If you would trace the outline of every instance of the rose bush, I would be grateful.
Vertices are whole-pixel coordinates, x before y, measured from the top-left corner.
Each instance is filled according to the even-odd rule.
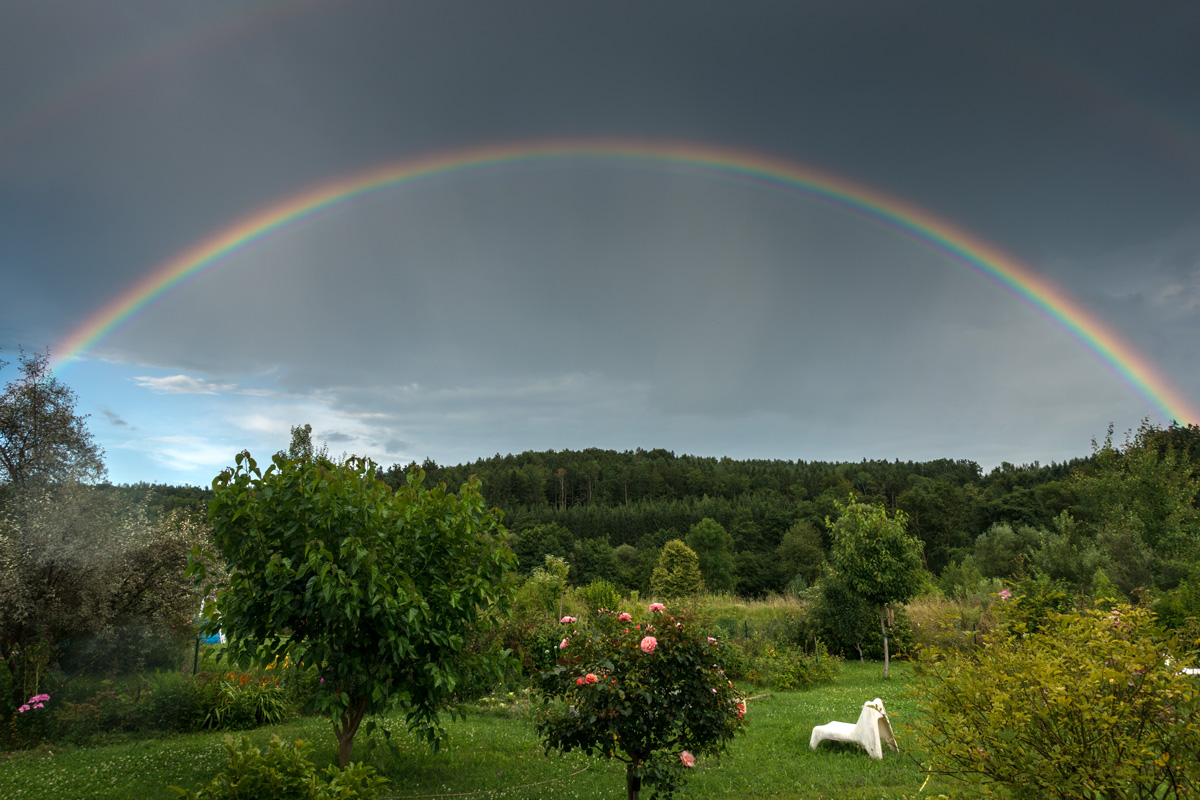
[[[626,762],[626,786],[628,800],[637,800],[643,782],[654,791],[656,797],[671,797],[682,783],[685,770],[695,763],[695,754],[720,754],[744,726],[745,698],[723,674],[724,645],[695,630],[682,616],[668,616],[662,604],[654,603],[649,621],[636,624],[625,614],[604,611],[586,625],[574,624],[569,649],[561,649],[556,664],[537,673],[533,684],[544,700],[539,712],[537,730],[547,750],[579,750]]]

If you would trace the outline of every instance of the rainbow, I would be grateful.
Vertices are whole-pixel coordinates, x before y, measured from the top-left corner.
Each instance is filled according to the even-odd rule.
[[[1187,423],[1200,422],[1200,411],[1142,355],[1112,329],[1056,285],[990,243],[914,205],[864,185],[796,163],[751,152],[686,143],[650,143],[639,141],[584,140],[525,142],[454,150],[389,163],[325,182],[252,213],[167,260],[92,315],[58,346],[55,372],[80,359],[102,339],[136,315],[138,311],[201,272],[271,236],[354,201],[403,185],[413,185],[458,173],[553,162],[574,163],[598,162],[664,169],[685,169],[707,176],[806,195],[860,215],[898,231],[966,265],[1039,310],[1087,348],[1161,413],[1163,419]]]

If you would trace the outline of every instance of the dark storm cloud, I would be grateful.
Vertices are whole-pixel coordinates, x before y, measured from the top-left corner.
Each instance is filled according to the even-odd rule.
[[[0,247],[6,290],[0,296],[0,346],[56,341],[157,265],[254,211],[321,181],[396,159],[493,142],[574,137],[697,141],[768,153],[851,178],[939,214],[1007,250],[1070,290],[1196,398],[1200,389],[1192,343],[1199,332],[1200,86],[1200,18],[1191,2],[1130,6],[1065,3],[810,3],[312,2],[308,3],[0,2]],[[164,399],[256,404],[219,407],[243,435],[286,436],[289,414],[311,414],[338,444],[378,442],[388,456],[471,459],[491,452],[562,446],[659,446],[714,455],[1048,459],[1073,455],[1110,420],[1133,425],[1148,405],[1051,321],[966,267],[882,226],[805,199],[673,172],[568,167],[465,174],[371,197],[241,251],[158,302],[97,345],[94,355],[144,368],[133,386]],[[191,465],[225,450],[179,434],[159,461]]]

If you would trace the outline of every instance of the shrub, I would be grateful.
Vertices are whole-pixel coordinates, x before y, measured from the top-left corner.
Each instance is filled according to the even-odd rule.
[[[604,579],[600,578],[593,581],[578,591],[584,603],[590,613],[594,614],[601,610],[616,610],[621,600],[619,591],[612,583]]]
[[[968,653],[944,653],[923,664],[914,694],[924,711],[914,726],[932,773],[950,776],[986,793],[1003,786],[1015,797],[1104,798],[1184,798],[1200,789],[1200,687],[1193,676],[1182,675],[1175,642],[1156,627],[1151,611],[1119,605],[1109,612],[1092,610],[1077,614],[1048,613],[1040,618],[1037,632],[1028,632],[1019,607],[1005,604],[1005,611],[1018,617],[984,638],[982,649]]]
[[[818,641],[814,652],[810,654],[797,649],[776,647],[769,644],[760,656],[754,660],[754,669],[758,676],[758,680],[778,690],[804,689],[817,684],[831,682],[840,674],[843,659],[830,654],[822,642]]]
[[[249,797],[258,800],[365,800],[378,797],[378,790],[388,781],[376,775],[373,768],[360,763],[350,764],[345,768],[327,767],[322,771],[323,779],[309,758],[313,749],[304,742],[286,743],[274,735],[265,751],[261,751],[245,736],[235,743],[231,736],[226,736],[224,745],[229,754],[229,762],[224,770],[198,792],[169,787],[178,795],[189,800],[242,800]]]
[[[577,750],[625,761],[627,798],[637,800],[642,782],[653,788],[656,796],[670,797],[682,782],[686,769],[694,765],[694,753],[719,754],[743,727],[744,698],[723,673],[724,646],[718,641],[696,631],[687,619],[667,616],[661,604],[651,604],[652,621],[639,624],[612,611],[589,618],[588,624],[566,623],[556,666],[539,672],[534,685],[546,701],[539,711],[537,731],[548,749]]]

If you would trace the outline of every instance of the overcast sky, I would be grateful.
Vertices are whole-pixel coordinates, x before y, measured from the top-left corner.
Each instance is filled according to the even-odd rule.
[[[1181,2],[620,2],[121,0],[0,0],[0,357],[15,361],[18,346],[56,351],[89,317],[161,265],[247,216],[338,176],[464,148],[547,140],[610,139],[734,148],[851,180],[958,226],[1052,281],[1157,368],[1194,409],[1200,394],[1200,4]],[[76,392],[114,480],[206,484],[244,448],[263,457],[288,445],[290,425],[308,423],[332,451],[368,455],[385,465],[427,458],[452,464],[523,450],[656,447],[708,456],[826,460],[967,458],[991,466],[1082,457],[1111,422],[1121,432],[1163,411],[1047,315],[962,262],[845,207],[668,165],[566,160],[471,170],[374,194],[247,247],[146,308],[58,373]]]

